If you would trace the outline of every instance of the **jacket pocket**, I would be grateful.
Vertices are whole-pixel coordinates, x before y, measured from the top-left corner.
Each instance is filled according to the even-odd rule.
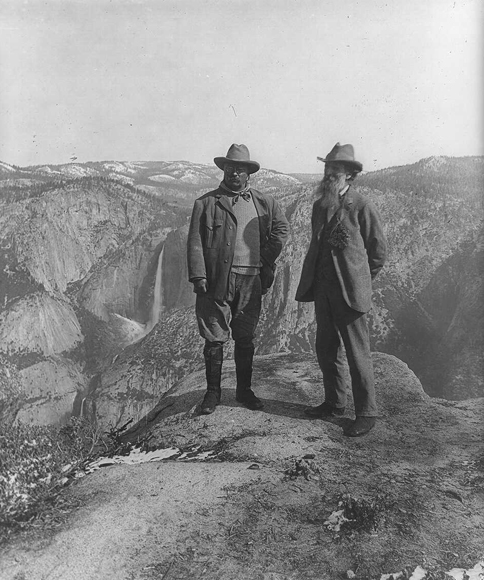
[[[263,261],[260,270],[260,275],[261,285],[263,293],[267,292],[267,291],[272,285],[274,281],[276,265],[267,263],[268,262]]]
[[[218,245],[220,242],[221,233],[223,224],[222,220],[215,220],[211,223],[207,223],[205,226],[206,231],[205,234],[205,245],[208,249]]]

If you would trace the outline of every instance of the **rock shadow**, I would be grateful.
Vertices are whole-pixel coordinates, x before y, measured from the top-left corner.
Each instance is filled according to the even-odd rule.
[[[173,416],[183,414],[187,417],[195,417],[202,416],[200,407],[205,391],[201,389],[178,395],[165,395],[150,412],[121,436],[122,442],[134,442],[143,438],[142,436],[163,420]],[[351,424],[352,419],[348,417],[335,417],[309,418],[304,412],[308,405],[304,404],[260,397],[265,407],[258,411],[250,411],[253,413],[262,415],[266,414],[316,422],[322,421],[338,425],[344,429]],[[218,410],[224,407],[237,408],[246,408],[235,400],[235,389],[222,388],[222,397]]]

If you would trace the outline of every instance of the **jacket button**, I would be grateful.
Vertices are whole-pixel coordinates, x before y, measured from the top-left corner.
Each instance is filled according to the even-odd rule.
[[[228,241],[227,246],[230,246],[232,244],[229,242]]]
[[[224,263],[228,263],[228,260],[226,259],[225,258]]]

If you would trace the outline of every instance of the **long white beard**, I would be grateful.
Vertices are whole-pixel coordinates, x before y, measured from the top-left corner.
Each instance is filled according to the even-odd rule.
[[[320,198],[321,209],[327,209],[327,218],[329,222],[339,207],[340,203],[340,193],[344,188],[346,184],[346,180],[345,175],[341,175],[340,177],[327,179],[323,179],[318,186],[316,193]]]

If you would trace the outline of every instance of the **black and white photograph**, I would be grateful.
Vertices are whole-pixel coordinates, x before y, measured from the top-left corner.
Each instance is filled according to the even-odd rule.
[[[484,580],[484,3],[473,0],[0,0],[0,580]]]

